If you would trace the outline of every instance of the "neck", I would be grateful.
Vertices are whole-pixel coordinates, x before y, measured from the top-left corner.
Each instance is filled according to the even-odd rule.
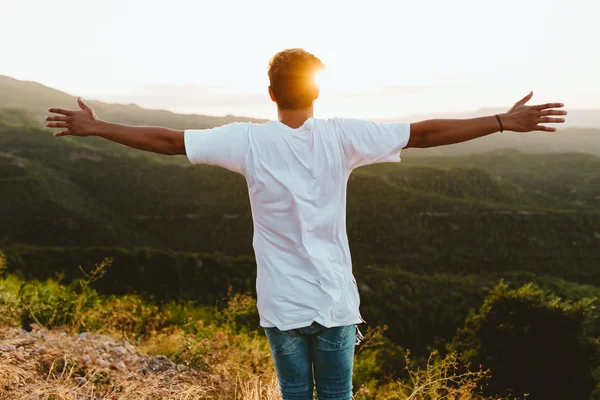
[[[313,117],[314,113],[313,105],[308,108],[304,109],[292,109],[286,110],[278,109],[278,119],[279,121],[293,129],[298,128],[303,125],[306,120]]]

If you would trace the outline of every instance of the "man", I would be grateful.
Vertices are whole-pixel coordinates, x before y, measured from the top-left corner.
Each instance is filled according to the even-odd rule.
[[[257,264],[257,290],[260,321],[269,341],[283,399],[312,399],[314,383],[319,399],[350,399],[352,394],[352,371],[355,340],[361,336],[356,325],[364,322],[359,313],[359,295],[353,275],[345,222],[346,184],[352,170],[361,166],[382,162],[399,162],[401,149],[409,147],[432,147],[462,142],[505,130],[523,132],[556,130],[539,124],[564,122],[560,103],[526,106],[534,93],[529,93],[504,114],[463,120],[428,120],[412,124],[404,123],[381,124],[360,120],[335,118],[326,120],[313,118],[313,104],[320,92],[313,76],[325,67],[317,57],[301,49],[289,49],[275,54],[269,65],[269,95],[277,105],[278,119],[264,124],[236,123],[212,129],[183,131],[157,127],[137,127],[120,125],[99,120],[93,110],[78,98],[79,111],[50,108],[51,112],[59,115],[46,117],[48,127],[64,128],[54,136],[97,136],[138,149],[169,155],[186,155],[191,162],[217,165],[243,175],[247,181],[254,223],[254,246]]]

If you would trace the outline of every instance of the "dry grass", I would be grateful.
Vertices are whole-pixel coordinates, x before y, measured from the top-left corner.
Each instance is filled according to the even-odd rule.
[[[139,362],[153,358],[135,350],[135,361],[128,361],[127,368],[121,369],[112,366],[103,368],[93,364],[80,362],[82,348],[95,348],[107,341],[107,336],[96,335],[86,341],[77,340],[77,336],[58,331],[38,331],[23,337],[24,333],[15,329],[0,329],[0,343],[6,346],[22,346],[23,350],[0,350],[0,399],[5,400],[37,399],[58,400],[93,399],[119,400],[158,399],[228,399],[269,400],[280,399],[277,383],[274,374],[259,375],[229,359],[215,366],[210,373],[174,366],[164,371],[145,372],[138,368]],[[38,352],[39,346],[45,346],[43,352]],[[175,340],[176,336],[167,340]]]
[[[76,366],[68,367],[68,363],[54,363],[47,374],[41,373],[40,362],[32,361],[14,363],[14,360],[3,358],[0,362],[0,397],[4,400],[42,399],[47,400],[101,399],[120,400],[159,399],[171,400],[196,399],[221,399],[270,400],[281,399],[275,378],[267,382],[258,376],[247,377],[220,375],[205,376],[202,380],[197,376],[183,372],[173,376],[167,373],[163,373],[141,376],[137,373],[117,374],[96,368],[88,369],[85,374],[78,374]]]
[[[128,358],[127,368],[100,367],[80,360],[82,346],[97,348],[107,341],[108,336],[94,335],[84,341],[78,340],[76,335],[58,331],[47,331],[41,330],[28,334],[13,328],[2,328],[0,332],[0,344],[24,346],[21,351],[0,349],[0,398],[4,400],[31,399],[58,400],[95,399],[118,400],[163,399],[167,400],[200,399],[281,400],[273,365],[263,346],[264,341],[250,337],[232,339],[232,351],[208,372],[173,366],[163,371],[147,372],[139,370],[140,361],[153,358],[132,348],[135,361]],[[480,395],[481,383],[487,376],[487,371],[468,371],[454,353],[439,361],[433,353],[424,369],[409,370],[410,381],[389,383],[373,394],[361,389],[356,394],[356,399],[393,400],[484,400]],[[146,344],[145,349],[152,351],[169,349],[181,340],[183,332],[175,330],[158,336]],[[44,352],[38,352],[39,346],[44,346]]]

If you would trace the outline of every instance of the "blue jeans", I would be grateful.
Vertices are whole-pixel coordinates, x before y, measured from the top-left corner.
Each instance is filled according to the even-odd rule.
[[[350,400],[352,396],[352,374],[355,343],[359,341],[362,336],[355,325],[327,328],[313,321],[312,326],[284,331],[274,328],[265,328],[265,332],[269,342],[283,400],[313,400],[313,386],[316,385],[318,400]],[[313,383],[313,367],[314,369],[314,384]]]

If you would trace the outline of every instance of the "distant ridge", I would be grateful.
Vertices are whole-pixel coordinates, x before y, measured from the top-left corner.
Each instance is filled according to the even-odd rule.
[[[415,156],[431,156],[438,155],[447,156],[479,153],[509,148],[526,152],[547,153],[563,153],[568,152],[600,154],[600,110],[569,110],[566,124],[555,133],[537,132],[523,134],[509,132],[493,135],[458,145],[438,147],[430,149],[410,149],[403,152],[406,161]],[[56,89],[51,88],[35,82],[18,80],[10,77],[0,75],[0,115],[6,115],[3,119],[5,123],[10,119],[15,123],[26,123],[27,116],[41,124],[49,106],[65,108],[76,108],[76,97]],[[206,129],[234,122],[246,122],[263,123],[267,120],[232,115],[220,116],[212,116],[192,114],[180,114],[165,110],[154,110],[146,109],[134,104],[112,104],[93,100],[88,103],[93,106],[101,118],[115,122],[135,125],[162,126],[178,129]],[[504,110],[492,108],[483,108],[472,112],[437,114],[424,114],[381,120],[379,122],[416,121],[431,118],[467,118],[504,112]]]
[[[97,112],[101,118],[116,122],[139,125],[157,125],[179,129],[191,128],[204,129],[235,122],[250,122],[261,123],[267,120],[229,115],[225,116],[212,116],[193,114],[179,114],[165,110],[150,110],[142,108],[134,104],[111,104],[99,101],[89,100],[88,102]],[[56,89],[48,87],[36,82],[19,80],[0,74],[0,109],[20,109],[35,120],[42,121],[47,112],[47,108],[51,106],[66,108],[76,108],[76,97]]]

